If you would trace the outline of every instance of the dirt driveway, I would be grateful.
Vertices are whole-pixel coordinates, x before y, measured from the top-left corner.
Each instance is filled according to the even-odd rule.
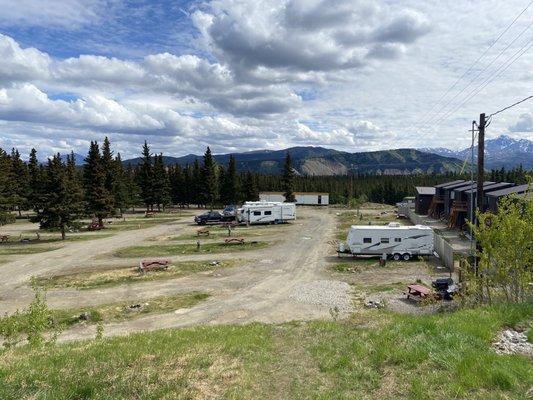
[[[97,304],[128,299],[137,300],[195,290],[211,293],[211,298],[193,308],[178,310],[172,313],[151,315],[118,323],[111,323],[104,326],[105,335],[120,335],[135,331],[187,326],[197,324],[242,323],[254,321],[279,322],[328,317],[331,308],[327,301],[314,301],[312,292],[310,302],[297,295],[306,285],[313,287],[331,278],[324,270],[325,258],[333,251],[327,242],[334,236],[335,216],[328,209],[298,208],[300,218],[284,230],[275,245],[259,250],[224,256],[224,258],[233,257],[246,260],[243,266],[221,270],[209,275],[196,274],[173,280],[146,282],[107,288],[80,291],[74,290],[51,290],[47,296],[50,306],[62,308]],[[42,254],[23,257],[2,267],[1,272],[6,278],[0,285],[0,309],[13,309],[14,305],[27,303],[31,298],[31,292],[27,287],[27,282],[31,275],[65,272],[73,265],[94,265],[96,256],[140,243],[152,237],[186,231],[187,220],[165,224],[141,230],[120,233],[110,238],[81,243],[69,243],[62,249]],[[63,333],[59,340],[69,340],[95,337],[95,325],[79,325]],[[199,258],[188,255],[185,259],[192,260]]]

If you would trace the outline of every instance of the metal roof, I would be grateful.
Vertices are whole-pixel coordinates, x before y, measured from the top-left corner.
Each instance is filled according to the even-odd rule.
[[[444,188],[450,185],[453,185],[465,182],[464,180],[455,180],[457,181],[448,182],[433,186],[436,188]]]
[[[485,195],[492,197],[499,197],[515,193],[519,194],[524,193],[528,190],[529,184],[523,184],[525,185],[516,186],[499,190],[489,192]]]
[[[416,190],[418,194],[423,195],[435,195],[436,190],[435,187],[415,187]]]
[[[455,189],[458,192],[471,192],[471,184],[468,184],[468,186],[466,186]],[[489,189],[498,183],[490,181],[485,181],[483,185],[484,190],[485,188]],[[476,192],[477,190],[477,182],[474,182],[473,187],[473,192]]]
[[[448,186],[443,189],[448,190],[455,190],[465,187],[463,188],[468,188],[471,186],[472,182],[473,181],[462,181],[464,182]],[[474,185],[475,187],[476,183],[474,180]]]
[[[497,190],[501,190],[507,188],[515,186],[515,184],[507,182],[499,182],[497,183],[489,184],[483,188],[484,193],[492,192]],[[472,192],[477,194],[477,188],[476,186]],[[471,192],[470,190],[466,190],[467,194]]]

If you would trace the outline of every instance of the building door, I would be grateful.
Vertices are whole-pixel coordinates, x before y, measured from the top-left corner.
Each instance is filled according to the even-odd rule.
[[[318,195],[318,205],[321,205],[322,203],[322,196],[320,195]]]

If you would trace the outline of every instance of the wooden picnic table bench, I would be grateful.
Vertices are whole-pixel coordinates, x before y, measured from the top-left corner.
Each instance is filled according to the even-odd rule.
[[[210,233],[209,229],[205,228],[201,229],[198,229],[197,232],[197,236],[209,236],[210,234]]]
[[[168,259],[153,259],[149,260],[141,260],[139,266],[139,271],[143,273],[146,272],[154,270],[163,270],[168,268],[171,263],[172,262]]]
[[[9,235],[0,235],[0,243],[7,243],[9,239]]]
[[[225,238],[224,242],[226,243],[224,244],[233,244],[231,243],[243,244],[245,243],[245,239],[244,238],[232,237],[227,237],[229,238]]]
[[[408,285],[408,291],[407,296],[408,300],[412,296],[416,298],[420,298],[422,299],[427,297],[431,295],[432,293],[431,289],[428,288],[424,286],[416,284],[410,284],[412,285]]]

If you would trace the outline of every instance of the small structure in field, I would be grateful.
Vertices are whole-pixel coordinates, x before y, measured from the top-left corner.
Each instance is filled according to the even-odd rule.
[[[298,205],[316,205],[318,206],[329,205],[329,193],[321,192],[294,192],[295,202]],[[260,192],[259,197],[260,201],[271,202],[285,202],[286,200],[283,192]]]
[[[168,259],[153,259],[149,260],[141,260],[140,264],[139,265],[139,272],[144,273],[149,271],[158,270],[167,270],[171,263],[172,262]]]

